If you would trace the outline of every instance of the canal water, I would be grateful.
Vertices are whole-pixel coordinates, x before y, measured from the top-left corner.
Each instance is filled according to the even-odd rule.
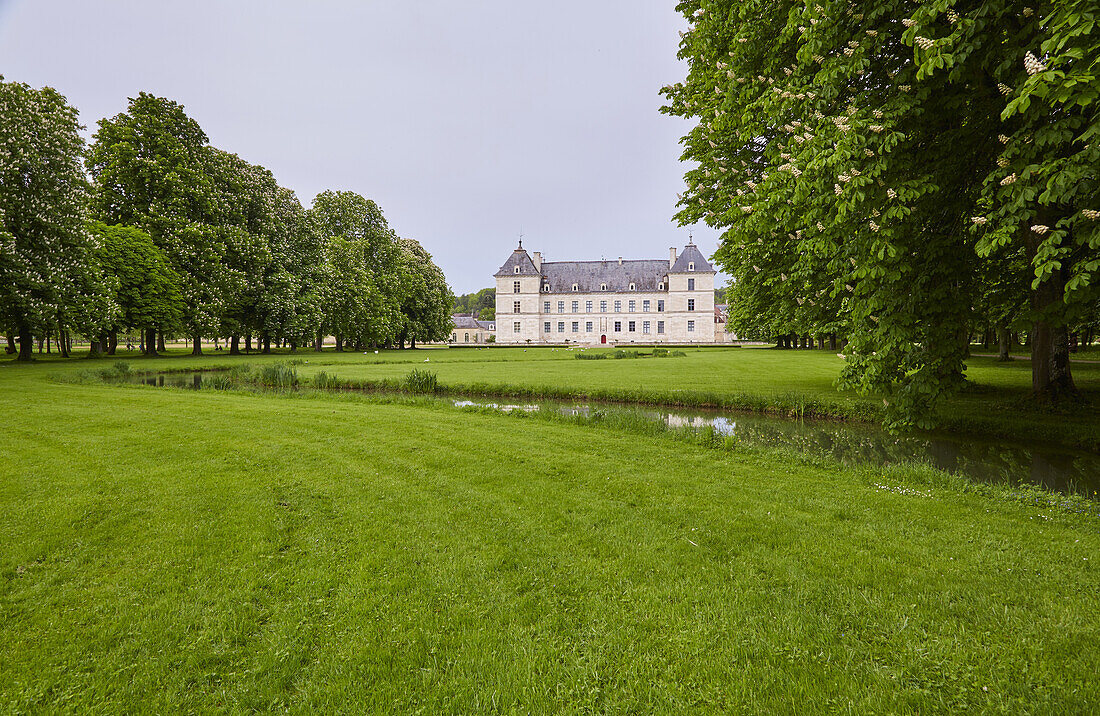
[[[813,455],[830,456],[846,464],[883,465],[917,461],[975,481],[987,483],[1029,484],[1060,492],[1100,497],[1100,455],[1046,444],[984,439],[941,433],[915,433],[892,435],[871,424],[825,420],[806,420],[728,411],[552,401],[512,403],[485,398],[427,397],[460,408],[487,408],[508,412],[556,411],[565,415],[593,416],[596,411],[602,416],[629,415],[662,423],[671,428],[700,430],[710,428],[720,435],[733,437],[746,445],[777,446]],[[207,387],[218,373],[183,373],[136,376],[131,381],[148,385],[200,389]]]

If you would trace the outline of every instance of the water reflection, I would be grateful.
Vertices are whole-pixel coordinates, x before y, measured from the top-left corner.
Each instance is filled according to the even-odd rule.
[[[704,410],[670,409],[601,404],[596,406],[549,401],[513,404],[482,399],[441,399],[461,408],[488,408],[504,412],[553,410],[565,415],[590,416],[597,412],[602,416],[629,415],[665,423],[668,427],[699,430],[709,428],[724,436],[733,436],[747,445],[778,446],[809,454],[829,456],[848,464],[885,465],[906,462],[923,462],[948,472],[986,483],[1032,484],[1056,491],[1077,493],[1095,497],[1100,488],[1100,456],[1053,446],[998,440],[987,440],[943,434],[922,434],[891,435],[872,425],[834,421],[805,421],[780,417]],[[204,387],[204,375],[199,372],[137,377],[134,382],[161,387],[168,386],[198,390]]]

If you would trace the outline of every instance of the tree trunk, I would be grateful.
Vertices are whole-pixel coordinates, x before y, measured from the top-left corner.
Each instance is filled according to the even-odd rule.
[[[338,334],[335,335],[336,346],[335,348],[336,352],[343,352],[343,341],[342,337]]]
[[[52,336],[50,332],[47,332],[45,336],[45,351],[47,355],[51,354],[51,344]]]
[[[157,348],[161,353],[166,352],[165,339],[162,331],[157,331]]]
[[[252,340],[251,333],[245,333],[245,352],[246,354],[250,352],[252,348]]]
[[[287,344],[291,353],[296,352],[297,344],[296,340],[288,340]]]
[[[314,348],[315,352],[322,352],[323,348],[323,333],[320,329],[317,332],[316,340]]]
[[[157,357],[157,332],[155,328],[148,328],[144,330],[144,355],[148,357]]]
[[[192,336],[193,344],[193,348],[191,354],[193,356],[199,356],[203,355],[202,346],[202,337],[201,333],[197,332]]]
[[[415,349],[416,347],[416,341],[414,337],[409,339],[410,341],[410,349]]]
[[[265,334],[261,337],[262,349],[262,354],[271,354],[271,341],[269,337]]]
[[[19,353],[17,359],[19,361],[29,361],[33,360],[33,338],[29,329],[24,327],[19,330]]]
[[[18,352],[15,342],[14,337],[11,333],[6,333],[6,346],[5,350],[6,354],[10,355],[14,354]]]
[[[70,358],[69,343],[69,337],[66,330],[60,328],[57,343],[59,351],[63,358]]]
[[[1069,365],[1068,334],[1065,325],[1059,325],[1061,317],[1057,315],[1057,308],[1063,301],[1065,278],[1068,266],[1063,265],[1031,292],[1031,307],[1036,317],[1030,336],[1033,379],[1033,397],[1041,403],[1056,403],[1077,393]],[[1042,236],[1024,227],[1029,257],[1033,259],[1042,240]],[[1037,223],[1053,226],[1056,222],[1040,213]]]
[[[104,346],[103,335],[90,337],[88,358],[98,358],[102,357],[104,350]]]
[[[998,361],[1007,362],[1012,360],[1010,352],[1010,331],[1005,327],[997,327],[998,351]]]
[[[112,356],[116,354],[118,342],[118,336],[117,329],[111,329],[108,333],[107,350],[107,354]]]
[[[837,350],[837,337],[836,333],[830,333],[829,336],[829,350],[833,351]]]
[[[230,355],[240,355],[239,341],[240,337],[236,334],[232,334],[230,338]]]

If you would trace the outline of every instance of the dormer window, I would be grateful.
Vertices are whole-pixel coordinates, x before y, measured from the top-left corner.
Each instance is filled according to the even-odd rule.
[[[572,290],[573,292],[577,292],[579,287],[578,284],[574,283],[572,286]]]
[[[550,285],[549,284],[545,284],[543,287],[543,291],[549,293],[551,289]]]
[[[688,266],[688,270],[690,271],[694,271],[695,270],[695,266],[694,262],[689,262]]]
[[[607,285],[606,283],[602,283],[601,286],[601,291],[606,291],[607,289]]]
[[[632,291],[636,290],[635,284],[634,283],[630,283],[629,286],[629,290]]]
[[[664,285],[663,283],[659,283],[658,285],[658,289],[659,291],[663,291],[664,289]]]
[[[514,268],[514,272],[515,274],[519,274],[521,269],[520,268],[519,266],[515,266]]]

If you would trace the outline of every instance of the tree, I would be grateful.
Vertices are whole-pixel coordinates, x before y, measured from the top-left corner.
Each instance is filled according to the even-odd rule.
[[[342,350],[345,339],[352,339],[359,345],[382,345],[394,341],[401,323],[397,266],[399,254],[395,236],[376,203],[350,191],[324,191],[316,197],[309,212],[310,229],[324,244],[324,276],[319,292],[324,320],[321,331],[330,330],[337,339],[337,350]]]
[[[687,82],[666,87],[667,112],[699,120],[684,140],[684,158],[699,165],[689,171],[679,219],[685,223],[702,220],[726,230],[716,259],[745,292],[768,291],[773,324],[803,326],[834,315],[851,339],[841,383],[861,390],[886,392],[888,424],[929,426],[936,401],[962,384],[971,310],[981,289],[981,267],[989,245],[972,226],[971,217],[988,213],[1005,200],[982,190],[1000,170],[998,135],[1006,133],[1007,92],[1035,35],[1020,6],[1007,0],[979,5],[888,0],[884,3],[700,2],[692,0],[678,6],[693,23],[680,48],[690,67]],[[1058,293],[1033,255],[1036,295],[1043,289]],[[1095,33],[1095,24],[1066,21],[1079,34]],[[825,300],[831,305],[816,315],[805,309]],[[1051,353],[1035,347],[1037,366]],[[1071,192],[1080,199],[1080,181]]]
[[[416,342],[445,341],[450,333],[453,326],[451,311],[455,298],[447,283],[443,272],[433,263],[431,255],[416,241],[411,239],[398,239],[397,244],[400,251],[400,289],[403,299],[401,304],[402,326],[398,335],[398,343],[402,346],[407,339],[415,347]]]
[[[177,277],[164,253],[157,248],[148,234],[137,228],[118,225],[112,227],[97,221],[91,229],[99,238],[97,260],[104,273],[113,279],[115,300],[120,309],[117,322],[109,326],[108,353],[113,353],[118,329],[143,331],[146,354],[153,355],[156,351],[156,330],[169,330],[179,323],[183,305],[179,290]]]
[[[127,112],[100,121],[85,164],[94,181],[93,204],[96,216],[107,223],[141,227],[167,256],[178,278],[184,306],[182,324],[194,340],[194,354],[201,354],[201,335],[215,331],[224,312],[226,235],[218,230],[218,197],[211,170],[213,161],[205,133],[178,103],[142,92],[129,100]]]
[[[23,83],[5,82],[0,75],[0,323],[10,327],[19,340],[19,360],[31,360],[33,335],[54,326],[62,328],[75,320],[90,328],[111,314],[112,307],[97,274],[92,270],[90,255],[95,246],[85,227],[88,191],[80,160],[84,147],[76,112],[54,88],[35,89]]]

